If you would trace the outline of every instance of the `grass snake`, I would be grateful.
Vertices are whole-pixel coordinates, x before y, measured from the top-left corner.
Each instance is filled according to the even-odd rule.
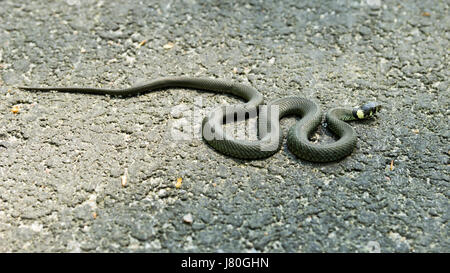
[[[217,108],[204,118],[202,124],[202,136],[208,144],[218,151],[229,156],[242,159],[259,159],[269,157],[281,149],[283,137],[279,122],[283,116],[294,115],[302,117],[289,130],[287,137],[287,145],[290,151],[303,160],[315,162],[326,162],[337,161],[351,154],[356,145],[357,138],[354,129],[345,122],[370,118],[380,109],[380,104],[373,102],[367,103],[361,107],[353,109],[333,108],[326,113],[326,123],[331,130],[338,138],[336,142],[325,144],[314,144],[309,141],[309,137],[322,122],[322,113],[318,105],[311,100],[295,96],[276,99],[263,106],[263,95],[251,86],[223,80],[206,78],[178,77],[169,77],[151,81],[145,84],[123,89],[111,89],[83,87],[17,87],[24,90],[45,91],[52,91],[119,96],[134,96],[146,92],[169,88],[185,88],[202,90],[228,94],[244,99],[246,103],[228,106],[221,106]],[[225,132],[222,125],[230,121],[235,121],[248,118],[253,115],[258,115],[258,140],[245,140],[237,139]]]

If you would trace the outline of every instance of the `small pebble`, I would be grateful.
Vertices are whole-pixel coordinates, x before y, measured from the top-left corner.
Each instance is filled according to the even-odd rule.
[[[192,214],[188,213],[190,214],[187,214],[183,216],[183,220],[185,223],[192,224],[193,220],[193,218]]]
[[[158,191],[158,196],[161,198],[167,197],[168,195],[168,193],[166,189],[162,189]]]

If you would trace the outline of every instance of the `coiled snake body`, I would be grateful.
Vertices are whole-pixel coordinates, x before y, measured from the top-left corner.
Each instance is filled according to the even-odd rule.
[[[257,90],[250,86],[217,79],[181,77],[172,77],[155,80],[145,84],[129,88],[119,89],[88,88],[76,87],[19,87],[19,89],[41,91],[52,91],[121,96],[131,96],[146,92],[167,88],[189,88],[229,94],[245,99],[247,103],[230,106],[222,106],[216,109],[203,119],[202,135],[207,143],[220,152],[229,156],[244,159],[258,159],[268,157],[280,150],[283,138],[278,119],[288,115],[297,115],[303,117],[290,128],[287,138],[288,149],[301,159],[316,162],[327,162],[334,161],[344,158],[352,152],[356,144],[357,139],[354,129],[344,121],[358,120],[370,118],[379,110],[380,105],[373,102],[368,103],[361,107],[356,109],[335,108],[328,111],[326,115],[326,121],[329,127],[339,138],[335,143],[319,145],[313,144],[307,139],[321,122],[322,114],[318,105],[314,102],[308,99],[300,97],[286,97],[269,102],[266,106],[262,106],[263,96]],[[250,117],[249,113],[258,113],[259,136],[257,141],[235,139],[223,131],[222,125],[231,120]]]

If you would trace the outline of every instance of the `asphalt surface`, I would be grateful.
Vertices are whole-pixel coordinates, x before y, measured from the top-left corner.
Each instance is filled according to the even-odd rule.
[[[449,252],[449,66],[449,1],[310,1],[304,4],[297,1],[155,1],[34,1],[2,0],[0,7],[0,251],[7,252],[394,252]],[[375,99],[385,107],[375,120],[353,124],[359,139],[355,153],[340,162],[328,164],[314,164],[299,160],[283,146],[282,151],[265,160],[245,161],[228,158],[213,150],[200,139],[174,142],[169,133],[172,122],[184,117],[172,107],[194,105],[200,97],[203,108],[240,102],[233,97],[180,89],[172,89],[129,98],[57,93],[31,93],[14,88],[18,85],[124,87],[159,77],[183,75],[222,78],[252,85],[264,95],[266,101],[289,95],[305,96],[314,100],[325,110],[335,106],[356,106]],[[322,127],[314,137],[317,142],[333,141],[329,133]],[[285,134],[296,118],[282,119]]]

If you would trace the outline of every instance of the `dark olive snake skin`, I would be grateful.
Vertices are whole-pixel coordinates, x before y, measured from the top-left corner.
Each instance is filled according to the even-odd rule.
[[[372,102],[366,104],[360,108],[351,110],[342,108],[334,108],[326,113],[326,122],[335,135],[339,138],[335,143],[317,145],[310,142],[308,138],[321,122],[322,114],[318,105],[314,102],[308,99],[300,97],[287,97],[270,101],[267,106],[262,106],[263,96],[257,90],[250,86],[217,79],[182,77],[170,77],[156,80],[135,87],[120,89],[86,88],[80,87],[17,87],[24,90],[51,91],[120,96],[133,96],[141,93],[168,88],[188,88],[230,94],[248,101],[243,104],[228,106],[220,106],[203,119],[202,135],[206,142],[216,150],[228,156],[244,159],[257,159],[269,157],[281,149],[283,137],[279,122],[282,117],[289,115],[297,115],[302,117],[295,125],[291,127],[287,136],[287,143],[289,150],[302,159],[314,162],[329,162],[339,160],[351,154],[356,145],[357,138],[354,129],[344,121],[358,120],[372,117],[380,108],[379,104]],[[258,122],[259,134],[258,140],[253,141],[236,139],[224,132],[221,126],[227,122],[247,118],[250,113],[259,114]]]

